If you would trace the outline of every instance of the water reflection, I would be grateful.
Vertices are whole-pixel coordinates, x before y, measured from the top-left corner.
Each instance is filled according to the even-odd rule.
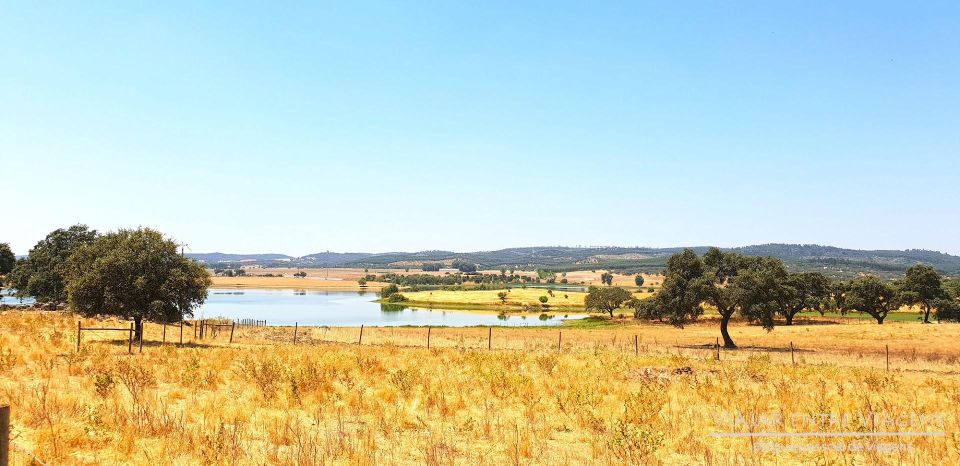
[[[196,317],[224,317],[232,319],[266,319],[269,325],[292,325],[296,322],[301,325],[352,326],[366,325],[371,326],[483,326],[492,325],[525,326],[559,325],[564,320],[548,314],[541,314],[538,319],[528,319],[526,314],[484,312],[443,309],[417,308],[401,303],[375,303],[376,293],[365,292],[259,289],[211,289],[207,301],[196,313]],[[579,318],[583,315],[573,315],[569,318]]]

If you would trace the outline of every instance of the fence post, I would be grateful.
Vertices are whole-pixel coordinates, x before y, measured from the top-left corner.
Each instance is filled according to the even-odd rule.
[[[77,327],[77,352],[81,351],[80,350],[81,340],[81,322],[82,321],[78,320]]]
[[[558,337],[558,352],[561,352],[562,338],[562,331],[560,331]]]
[[[432,327],[428,326],[427,344],[427,348],[429,349],[431,345],[431,333]]]
[[[134,330],[134,325],[132,321],[130,324],[130,329],[128,335],[128,354],[132,354],[132,345]]]
[[[639,354],[638,335],[635,334],[635,355],[637,355]]]
[[[9,446],[10,424],[10,405],[4,405],[0,407],[0,466],[8,466],[9,462]]]
[[[889,352],[889,344],[887,344],[886,347],[886,371],[889,372],[890,363]]]
[[[790,345],[791,361],[793,365],[795,365],[794,346],[792,341],[791,340]]]
[[[144,321],[141,325],[141,333],[139,339],[139,353],[142,353],[143,343],[145,332],[145,323]]]
[[[231,328],[229,343],[232,344],[234,335],[235,325],[236,327],[236,322],[233,322]]]
[[[198,325],[196,320],[194,320],[193,329],[193,340],[196,340],[197,338],[197,331]]]
[[[293,338],[293,344],[296,345],[297,341],[298,326],[298,322],[295,322],[295,326]]]
[[[718,362],[720,359],[720,349],[719,340],[718,337],[715,341],[716,359]]]
[[[489,327],[488,330],[488,350],[491,350],[492,348],[492,327]]]
[[[365,325],[361,324],[360,331],[359,339],[358,341],[358,345],[362,345],[362,338],[363,334],[364,326]]]
[[[179,324],[179,343],[182,347],[183,343],[183,323],[185,323],[181,320]]]
[[[165,344],[166,340],[166,332],[167,324],[165,323],[163,323],[163,332],[162,343]]]

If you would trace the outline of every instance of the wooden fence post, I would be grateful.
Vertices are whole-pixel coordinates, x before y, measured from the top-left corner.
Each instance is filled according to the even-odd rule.
[[[489,327],[488,330],[488,350],[491,350],[492,348],[492,327]]]
[[[236,327],[236,322],[233,322],[231,328],[229,343],[232,344],[234,335],[235,325]]]
[[[889,344],[887,344],[886,347],[886,371],[889,372],[890,363],[889,352]]]
[[[561,352],[562,338],[562,331],[559,332],[558,341],[558,352]]]
[[[193,329],[193,340],[196,340],[197,338],[197,331],[198,325],[196,320],[194,320]]]
[[[795,365],[794,346],[792,341],[791,340],[790,345],[791,361],[793,365]]]
[[[163,323],[163,330],[162,343],[165,344],[166,340],[166,334],[167,324],[165,323]]]
[[[181,320],[179,324],[179,343],[182,347],[183,343],[183,326],[184,322]]]
[[[132,321],[130,324],[130,329],[128,335],[128,354],[132,354],[132,344],[134,332],[134,324]]]
[[[362,341],[364,326],[365,325],[361,324],[360,331],[359,339],[358,341],[358,345],[362,345]]]
[[[10,405],[4,405],[0,407],[0,466],[8,466],[9,462],[9,455],[10,417]]]
[[[293,344],[296,345],[297,341],[298,326],[298,322],[295,322],[295,326],[293,338]]]
[[[145,332],[145,323],[144,321],[141,325],[141,333],[139,339],[139,353],[142,353],[144,336]]]
[[[718,337],[715,341],[716,360],[719,361],[720,359],[720,349],[719,340]]]
[[[429,349],[431,345],[431,333],[432,327],[428,326],[427,344],[427,348]]]
[[[639,354],[639,350],[638,335],[635,334],[635,355],[637,355]]]
[[[77,352],[81,351],[80,350],[81,340],[81,322],[82,321],[78,320],[77,327]]]

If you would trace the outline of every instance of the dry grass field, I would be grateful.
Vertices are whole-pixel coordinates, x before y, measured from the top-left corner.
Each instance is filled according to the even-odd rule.
[[[84,334],[81,352],[76,351],[76,318],[68,314],[9,310],[0,314],[0,402],[12,404],[13,464],[29,464],[34,457],[48,464],[283,464],[709,464],[960,464],[960,364],[960,325],[922,325],[913,323],[800,325],[768,331],[738,323],[731,329],[743,351],[722,351],[718,362],[710,345],[717,329],[710,321],[683,329],[627,321],[595,328],[433,328],[428,350],[424,328],[365,328],[361,345],[356,328],[300,328],[299,345],[293,346],[291,328],[256,327],[239,329],[231,346],[225,332],[194,342],[189,328],[184,346],[162,345],[160,325],[148,324],[144,352],[127,355],[126,341],[106,332]],[[907,414],[937,418],[937,423],[910,428],[946,434],[932,437],[830,437],[755,439],[714,437],[713,432],[769,431],[755,420],[768,413],[853,413],[870,411],[904,419]],[[860,433],[904,429],[881,419],[841,426],[813,417],[784,427],[787,432],[853,430]],[[754,421],[732,428],[727,419],[729,412]],[[119,326],[117,321],[84,319],[84,326]],[[797,348],[794,364],[784,347],[791,341]],[[891,371],[886,370],[885,344],[891,345]]]
[[[295,268],[246,269],[247,276],[238,277],[213,276],[213,286],[218,287],[247,288],[333,289],[344,290],[360,290],[357,280],[369,274],[395,273],[400,275],[413,274],[424,274],[438,276],[445,275],[439,272],[425,272],[412,267],[408,272],[403,269],[379,269],[335,268],[300,269]],[[601,285],[600,277],[604,270],[568,272],[565,277],[570,284]],[[634,275],[623,275],[614,273],[614,285],[630,288],[635,288]],[[663,276],[644,274],[645,280],[644,288],[659,286]],[[376,282],[369,282],[366,290],[377,290],[386,284]],[[515,271],[516,274],[533,278],[537,276],[536,271]],[[297,278],[292,275],[301,270],[308,275],[303,278]],[[499,270],[481,270],[485,274],[500,274]],[[263,276],[267,274],[284,275],[271,277]]]
[[[461,308],[481,308],[493,310],[502,309],[514,309],[532,306],[539,308],[540,304],[539,297],[547,296],[547,309],[572,310],[583,310],[584,300],[587,293],[571,291],[553,291],[552,295],[545,289],[515,287],[509,290],[505,303],[499,298],[498,293],[508,290],[462,290],[452,291],[440,290],[409,292],[402,293],[412,304],[422,306],[429,305],[441,307],[445,305],[454,306]],[[651,293],[641,292],[633,294],[638,298],[650,297]]]
[[[372,291],[378,291],[387,283],[369,282],[366,288],[361,288],[356,280],[332,280],[316,277],[297,278],[292,276],[276,277],[248,276],[228,277],[216,276],[212,278],[212,287],[217,288],[301,289],[308,290],[334,290],[355,291],[364,289]]]

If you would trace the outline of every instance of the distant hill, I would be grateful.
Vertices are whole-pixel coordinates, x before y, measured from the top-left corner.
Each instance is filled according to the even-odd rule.
[[[346,253],[324,252],[307,255],[300,258],[302,262],[311,264],[318,267],[334,267],[349,263],[360,261],[372,254],[366,253]]]
[[[488,251],[458,253],[450,251],[394,252],[382,253],[342,253],[324,252],[296,258],[279,254],[190,254],[190,256],[203,261],[210,266],[220,265],[224,266],[250,264],[269,266],[415,268],[425,263],[438,262],[448,264],[455,259],[462,259],[488,269],[511,268],[541,268],[557,271],[608,269],[624,273],[657,272],[662,270],[669,256],[684,249],[680,247],[667,248],[617,247],[583,248],[563,247],[523,247]],[[931,265],[946,275],[960,275],[960,257],[929,250],[857,250],[815,245],[779,244],[765,244],[726,249],[747,255],[772,256],[782,259],[791,270],[820,271],[833,277],[849,277],[864,273],[892,276],[901,275],[909,266],[919,263]],[[707,246],[691,247],[699,254],[705,253]]]
[[[211,253],[187,253],[186,256],[212,266],[219,263],[250,263],[261,264],[267,262],[278,262],[291,261],[295,259],[294,257],[281,254],[231,254],[216,252]]]

